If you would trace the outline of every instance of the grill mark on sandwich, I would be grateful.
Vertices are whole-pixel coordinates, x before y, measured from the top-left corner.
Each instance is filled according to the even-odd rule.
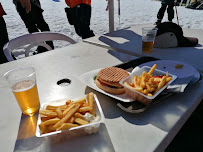
[[[120,68],[112,67],[107,67],[109,68],[105,68],[99,71],[97,77],[98,75],[98,79],[102,79],[104,81],[110,82],[114,82],[116,83],[120,81],[129,75],[128,72]]]

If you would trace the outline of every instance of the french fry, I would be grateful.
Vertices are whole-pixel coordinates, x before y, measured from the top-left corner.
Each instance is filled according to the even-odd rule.
[[[133,81],[134,86],[137,86],[137,75],[135,75]]]
[[[64,116],[76,105],[74,104],[70,105],[63,113],[63,117]]]
[[[75,119],[76,118],[72,117],[66,122],[69,123],[74,123]]]
[[[141,78],[141,82],[140,86],[144,89],[146,86],[145,80],[145,76],[142,76]]]
[[[44,124],[39,124],[40,132],[43,134],[51,132],[50,131],[49,132],[48,127],[43,125]]]
[[[146,77],[146,71],[144,71],[140,77]]]
[[[80,125],[68,123],[63,123],[61,126],[56,129],[56,131],[62,130],[66,130],[71,128],[79,126]]]
[[[166,76],[163,76],[160,83],[159,83],[157,88],[155,92],[153,93],[156,94],[165,84],[166,80]]]
[[[147,94],[148,97],[152,97],[153,95],[150,93]]]
[[[69,105],[71,102],[71,100],[67,100],[66,103],[66,105]]]
[[[91,93],[87,94],[87,100],[88,102],[87,103],[85,98],[83,98],[75,101],[67,100],[65,104],[66,105],[56,106],[48,105],[45,109],[47,110],[41,110],[40,109],[39,114],[41,114],[41,124],[39,124],[40,132],[43,134],[56,131],[59,130],[65,130],[74,127],[79,126],[84,124],[88,124],[89,122],[84,120],[83,114],[86,112],[89,112],[95,115],[96,116],[94,109],[95,103],[94,95],[91,91]]]
[[[56,112],[59,118],[62,119],[63,115],[63,114],[60,107],[59,106],[56,110]]]
[[[146,79],[148,80],[153,77],[148,73],[146,73]]]
[[[88,106],[86,107],[81,107],[79,110],[79,112],[83,113],[84,112],[90,112],[92,109],[92,107]]]
[[[41,110],[40,109],[39,114],[49,117],[56,117],[57,115],[57,113],[50,110]]]
[[[50,117],[42,116],[41,117],[41,121],[43,122],[50,119]]]
[[[56,111],[56,110],[59,106],[62,110],[63,109],[67,108],[67,105],[56,106],[48,105],[47,104],[46,110],[49,110]]]
[[[88,102],[84,102],[84,105],[83,103],[82,107],[86,107],[90,105],[89,104]]]
[[[94,95],[92,91],[90,94],[89,92],[89,104],[91,108],[90,111],[91,114],[95,116],[95,106],[94,108],[95,104],[94,101],[95,103],[94,99]]]
[[[162,78],[154,78],[154,82],[157,83],[161,82]]]
[[[167,83],[172,80],[172,77],[167,77],[166,80]]]
[[[132,89],[137,90],[135,91],[141,92],[144,90],[140,87],[139,86],[135,87],[130,86],[127,82],[124,82],[124,86],[125,85],[131,88]]]
[[[156,88],[152,87],[151,88],[151,92],[154,92],[155,91],[157,87]]]
[[[152,83],[150,84],[154,83],[154,77],[151,77],[148,82],[148,83]]]
[[[74,117],[84,119],[83,115],[77,112],[77,113],[74,114]]]
[[[73,104],[78,104],[82,105],[85,101],[86,103],[86,99],[84,98],[77,100],[70,103],[69,106],[71,106]]]
[[[76,104],[72,109],[71,108],[69,112],[68,110],[68,112],[61,120],[56,123],[53,127],[56,129],[59,127],[65,122],[73,116],[75,112],[79,109],[80,105],[81,104]]]
[[[89,102],[89,94],[87,94],[86,97],[88,102],[84,102],[87,103]]]
[[[143,92],[146,96],[149,92],[147,89],[144,89]]]
[[[137,84],[136,82],[137,86],[140,86],[141,82],[141,78],[139,77],[137,80]]]
[[[53,126],[55,125],[51,125],[47,126],[47,127],[50,132],[56,131],[56,130]]]
[[[147,83],[146,82],[146,87],[149,93],[150,91],[151,93],[151,86]]]
[[[42,124],[37,125],[39,126],[41,132],[43,133],[45,129],[45,126]]]
[[[155,63],[153,66],[148,73],[148,74],[152,75],[152,74],[156,68],[157,66]]]
[[[130,83],[129,85],[133,87],[135,86],[134,83]]]
[[[45,126],[48,125],[52,125],[57,123],[60,119],[58,118],[52,118],[54,119],[50,119],[41,123],[41,124]]]
[[[168,74],[168,70],[166,73],[166,77],[170,76]]]
[[[156,93],[166,84],[173,79],[169,75],[167,70],[166,75],[167,76],[160,77],[162,76],[158,77],[152,76],[152,74],[156,68],[157,66],[155,63],[147,74],[145,71],[138,77],[135,75],[133,79],[133,82],[128,84],[127,82],[124,82],[124,85],[128,86],[128,87],[146,95],[150,97],[154,95]]]
[[[76,117],[75,122],[81,125],[89,124],[89,122],[79,118],[77,118]]]

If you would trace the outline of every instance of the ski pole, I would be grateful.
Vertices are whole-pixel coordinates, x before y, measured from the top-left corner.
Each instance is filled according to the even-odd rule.
[[[175,0],[174,4],[176,12],[177,22],[179,26],[178,12],[177,11],[176,2]]]
[[[119,26],[120,24],[120,0],[118,0],[118,12],[119,22]]]

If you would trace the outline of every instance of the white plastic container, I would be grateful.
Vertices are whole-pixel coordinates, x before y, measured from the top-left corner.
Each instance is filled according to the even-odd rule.
[[[71,128],[66,130],[60,131],[62,130],[58,131],[52,132],[44,134],[41,134],[39,127],[39,124],[41,124],[41,115],[39,114],[37,123],[36,132],[36,136],[39,137],[44,137],[57,134],[60,134],[67,131],[76,130],[74,131],[78,130],[78,132],[82,130],[87,133],[89,134],[96,133],[98,130],[101,123],[104,123],[104,115],[102,109],[98,100],[97,96],[94,93],[95,103],[95,112],[97,117],[98,115],[99,119],[98,121],[76,127]],[[51,105],[55,106],[64,105],[69,98],[67,99],[58,100],[42,104],[40,109],[45,109],[47,105]],[[74,99],[70,99],[74,101],[75,100],[83,98],[85,96],[78,98]],[[86,101],[87,103],[87,99],[85,94]]]
[[[135,68],[133,73],[132,73],[127,77],[119,82],[124,88],[125,89],[125,93],[132,98],[146,105],[149,105],[154,98],[158,95],[172,83],[177,77],[178,76],[173,75],[169,73],[168,73],[171,78],[172,76],[172,80],[170,81],[164,86],[155,94],[151,97],[145,95],[123,84],[126,82],[129,84],[129,83],[133,83],[133,79],[136,74],[138,78],[144,71],[147,73],[148,73],[151,68],[152,67],[146,66],[141,67],[143,68]],[[166,72],[156,69],[155,69],[152,75],[153,76],[167,75],[166,74]]]

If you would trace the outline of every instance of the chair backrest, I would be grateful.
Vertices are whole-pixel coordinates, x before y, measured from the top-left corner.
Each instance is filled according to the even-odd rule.
[[[20,47],[25,46],[25,57],[29,56],[30,49],[35,46],[42,46],[46,48],[48,50],[52,50],[52,49],[48,44],[44,43],[44,41],[61,40],[69,42],[72,44],[73,44],[77,43],[71,38],[65,35],[60,33],[50,32],[37,32],[35,33],[34,33],[23,35],[19,37],[15,38],[11,40],[7,43],[5,44],[3,49],[4,51],[4,53],[8,61],[13,61],[14,59],[12,56],[12,51]]]

